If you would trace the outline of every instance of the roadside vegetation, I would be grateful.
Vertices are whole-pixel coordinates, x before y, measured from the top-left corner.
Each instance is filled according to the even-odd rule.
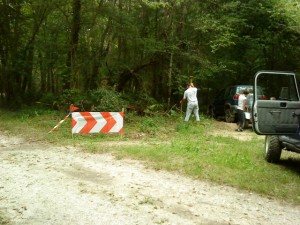
[[[46,143],[54,145],[66,145],[75,147],[94,154],[111,153],[118,159],[129,158],[142,161],[148,167],[158,170],[165,170],[179,173],[193,178],[230,186],[249,191],[295,203],[300,204],[300,187],[299,168],[300,158],[297,154],[283,153],[281,162],[277,164],[267,163],[264,159],[264,138],[253,133],[251,128],[240,134],[235,133],[226,123],[214,120],[201,114],[201,123],[196,123],[192,117],[189,123],[183,123],[183,113],[173,111],[162,115],[139,116],[134,113],[125,112],[124,133],[122,137],[118,134],[97,134],[71,135],[71,118],[69,118],[52,133],[48,133],[67,113],[36,108],[29,108],[15,112],[0,110],[0,130],[1,134],[18,136],[24,139],[23,144],[34,144]],[[240,139],[236,138],[236,135],[243,135],[248,138]]]

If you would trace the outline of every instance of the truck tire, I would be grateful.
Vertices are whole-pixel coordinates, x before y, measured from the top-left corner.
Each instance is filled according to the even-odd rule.
[[[267,162],[276,163],[280,160],[281,153],[283,148],[280,141],[279,140],[278,136],[270,135],[266,135],[265,140],[265,159]]]
[[[235,120],[235,115],[233,115],[230,113],[230,109],[225,109],[225,121],[228,123],[233,123]]]
[[[244,120],[242,127],[244,129],[248,128],[249,124],[249,120],[245,119]]]
[[[213,106],[209,106],[208,111],[208,115],[212,118],[216,118],[217,117],[214,111],[214,107]]]

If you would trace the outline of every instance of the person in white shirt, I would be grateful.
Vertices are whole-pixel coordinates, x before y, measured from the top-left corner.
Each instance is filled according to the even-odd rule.
[[[200,121],[199,113],[199,109],[197,95],[197,89],[198,88],[194,87],[193,83],[188,83],[187,82],[186,87],[187,88],[184,93],[183,98],[180,102],[181,104],[185,101],[187,101],[187,107],[186,112],[185,121],[188,122],[190,117],[193,112],[196,118],[196,121]]]
[[[240,94],[238,99],[237,114],[237,127],[236,131],[241,132],[243,131],[243,125],[245,117],[244,112],[246,108],[246,103],[247,95],[249,94],[248,90],[244,90],[243,93],[244,94]]]

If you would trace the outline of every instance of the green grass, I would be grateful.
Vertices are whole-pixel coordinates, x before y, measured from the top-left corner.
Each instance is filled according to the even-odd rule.
[[[241,189],[262,194],[271,197],[285,200],[300,205],[300,184],[299,171],[300,155],[283,153],[281,162],[277,164],[271,164],[266,162],[263,157],[264,145],[263,139],[256,135],[250,130],[246,131],[252,136],[252,140],[240,141],[231,136],[227,137],[212,135],[215,129],[220,129],[220,123],[202,116],[200,123],[195,122],[193,117],[189,123],[185,123],[180,115],[169,116],[141,117],[131,114],[125,114],[123,138],[115,134],[71,135],[71,119],[69,118],[52,133],[48,133],[66,114],[53,111],[27,109],[19,112],[11,112],[0,110],[0,131],[13,135],[17,135],[33,142],[49,142],[56,145],[72,145],[81,147],[83,151],[96,153],[113,152],[117,159],[130,158],[143,161],[147,166],[159,170],[165,170],[177,172],[194,178],[227,185]],[[115,146],[112,148],[105,147],[109,143]]]

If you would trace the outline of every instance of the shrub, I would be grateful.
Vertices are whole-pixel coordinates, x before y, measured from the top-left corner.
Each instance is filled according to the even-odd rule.
[[[85,101],[91,106],[91,110],[94,111],[108,111],[106,112],[120,111],[123,109],[122,108],[126,107],[126,101],[123,100],[121,94],[111,89],[105,88],[98,88],[100,89],[89,91],[86,98],[89,100]]]

